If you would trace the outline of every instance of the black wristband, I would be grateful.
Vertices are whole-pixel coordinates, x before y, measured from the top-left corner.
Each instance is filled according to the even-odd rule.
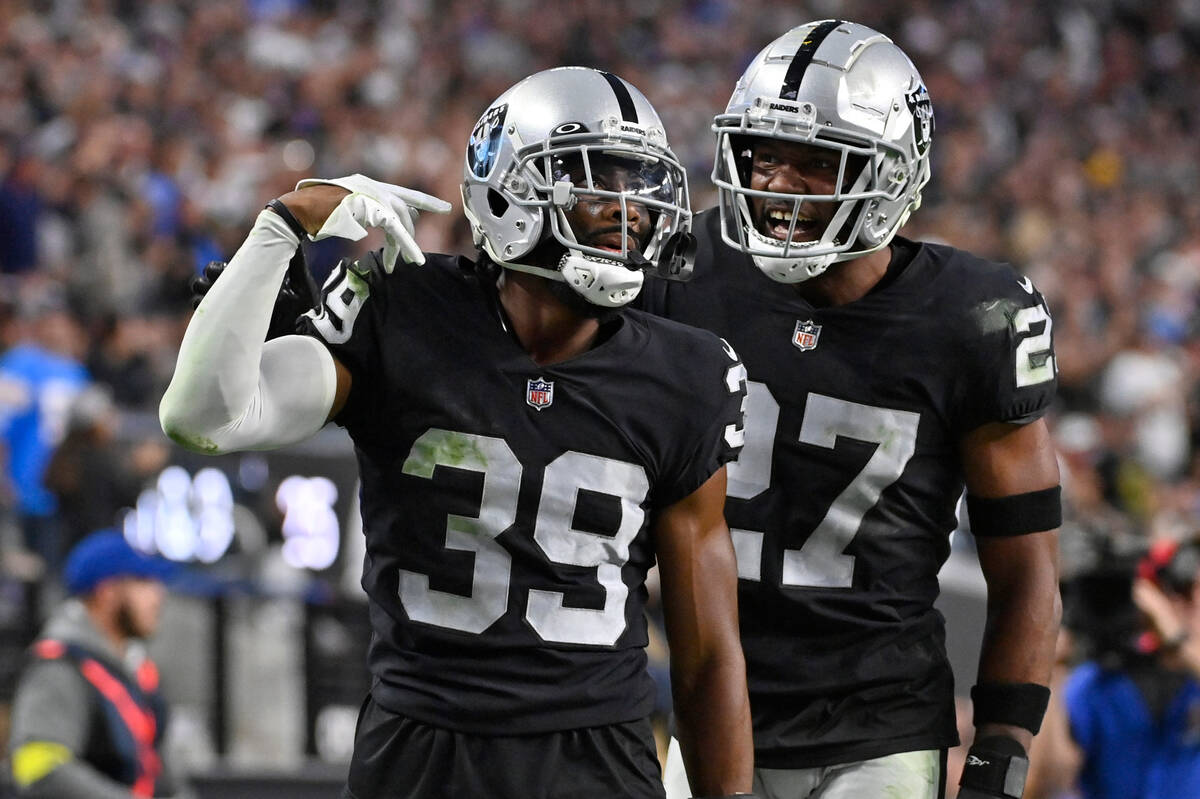
[[[976,728],[985,723],[1008,724],[1021,727],[1036,735],[1039,730],[1050,699],[1050,688],[1032,683],[981,683],[972,687],[970,694],[974,708],[974,724]]]
[[[289,228],[297,237],[301,242],[305,240],[307,232],[287,206],[277,198],[269,201],[265,207],[280,216],[285,222]]]
[[[960,781],[959,797],[991,797],[1007,799],[1021,799],[1028,773],[1029,761],[1023,746],[1013,738],[1006,736],[989,736],[977,741],[969,748]]]
[[[1057,529],[1062,524],[1061,485],[1045,489],[997,498],[985,498],[967,494],[966,501],[971,531],[974,536],[991,537],[1014,536]]]

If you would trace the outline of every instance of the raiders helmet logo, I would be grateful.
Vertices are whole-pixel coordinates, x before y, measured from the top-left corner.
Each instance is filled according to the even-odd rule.
[[[546,381],[543,376],[538,378],[532,378],[527,381],[527,393],[526,400],[527,404],[539,412],[553,403],[554,381]]]
[[[477,123],[471,134],[468,145],[467,156],[473,175],[482,180],[487,178],[496,162],[499,152],[503,126],[507,113],[507,103],[488,109]]]
[[[928,149],[931,141],[934,128],[934,119],[932,105],[928,91],[924,84],[920,84],[905,95],[905,101],[914,118],[914,134],[915,142],[918,152],[923,155]]]

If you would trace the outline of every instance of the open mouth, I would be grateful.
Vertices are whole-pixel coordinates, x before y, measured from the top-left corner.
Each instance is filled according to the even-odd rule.
[[[766,236],[779,240],[787,240],[791,230],[791,241],[808,241],[818,238],[823,229],[823,223],[815,217],[806,215],[803,211],[793,215],[793,206],[777,207],[765,208],[760,225],[761,231]],[[795,225],[793,230],[793,216],[795,220]]]

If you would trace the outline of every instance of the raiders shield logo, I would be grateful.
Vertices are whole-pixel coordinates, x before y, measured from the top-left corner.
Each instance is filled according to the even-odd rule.
[[[546,381],[543,377],[528,379],[526,403],[539,412],[553,403],[553,391],[554,385],[553,381]]]
[[[905,95],[906,103],[914,119],[914,138],[918,153],[923,154],[928,150],[935,125],[932,105],[929,94],[925,86],[921,84]]]
[[[473,130],[468,144],[467,159],[473,175],[482,180],[487,179],[495,165],[501,146],[501,137],[507,112],[507,103],[488,109],[479,120]]]
[[[802,351],[812,350],[816,348],[822,326],[816,324],[811,320],[799,321],[798,319],[794,332],[792,343]]]

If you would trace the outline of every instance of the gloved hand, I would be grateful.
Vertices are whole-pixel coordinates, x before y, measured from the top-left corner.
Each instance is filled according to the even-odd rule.
[[[418,210],[446,213],[451,209],[450,203],[418,191],[374,180],[359,173],[333,179],[305,179],[297,183],[296,190],[309,185],[326,184],[336,185],[350,192],[328,217],[320,230],[312,237],[314,241],[333,236],[354,240],[359,240],[367,235],[366,227],[380,227],[385,233],[383,265],[386,272],[392,272],[398,256],[402,256],[407,263],[424,264],[424,256],[414,240],[413,221]]]
[[[266,341],[294,333],[297,319],[317,304],[319,288],[308,270],[302,249],[298,248],[289,265],[277,295],[266,337]],[[228,264],[222,261],[211,261],[200,274],[192,278],[189,284],[192,296],[192,307],[196,308]]]
[[[969,749],[960,782],[959,799],[1021,799],[1029,766],[1028,758],[1023,746],[1016,739],[1003,735],[991,735],[975,742]]]

